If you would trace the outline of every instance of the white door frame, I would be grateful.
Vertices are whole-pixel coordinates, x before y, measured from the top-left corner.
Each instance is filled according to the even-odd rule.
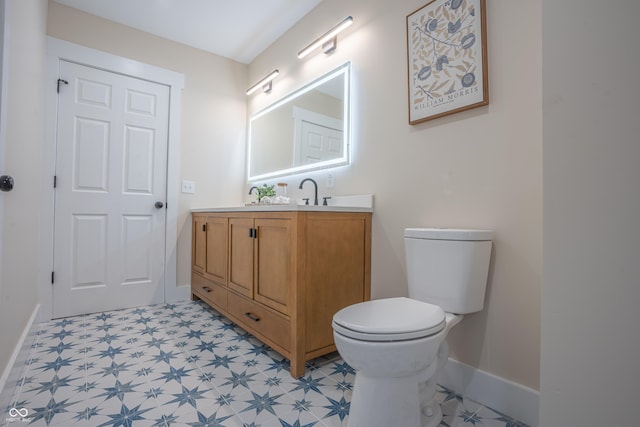
[[[0,45],[0,175],[6,174],[5,163],[6,118],[7,100],[7,71],[8,67],[7,62],[8,57],[7,48],[8,44],[7,39],[9,33],[8,29],[9,23],[6,17],[6,4],[5,0],[0,0],[0,29],[2,41]],[[2,282],[1,278],[2,266],[3,226],[3,201],[4,197],[0,195],[0,293],[2,293]]]
[[[164,285],[165,289],[165,301],[172,302],[189,299],[189,286],[177,286],[177,240],[178,212],[181,96],[184,85],[184,75],[173,71],[157,67],[47,36],[45,78],[44,133],[42,186],[43,204],[39,215],[40,227],[38,261],[39,265],[38,280],[38,293],[44,319],[50,319],[52,315],[52,298],[51,275],[53,268],[54,202],[53,178],[55,171],[57,114],[57,101],[56,82],[59,77],[58,68],[60,59],[169,86],[170,90],[167,165],[167,202]]]

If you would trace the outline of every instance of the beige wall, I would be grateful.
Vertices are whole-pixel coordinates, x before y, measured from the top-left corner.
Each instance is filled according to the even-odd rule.
[[[640,87],[638,83],[640,27],[636,24],[640,14],[640,2],[621,0],[605,2],[574,0],[562,1],[542,0],[544,164],[544,271],[543,279],[540,427],[557,427],[635,426],[639,424],[637,405],[640,398],[640,308],[640,122],[638,114]]]
[[[247,66],[236,62],[117,24],[50,1],[46,34],[57,38],[181,73],[186,77],[182,100],[180,155],[180,178],[196,182],[196,194],[180,194],[178,228],[178,285],[190,284],[191,230],[189,210],[193,208],[241,203],[244,187],[244,175]]]
[[[40,171],[42,163],[41,152],[43,131],[43,99],[45,36],[47,8],[47,0],[8,1],[6,19],[8,24],[7,63],[6,137],[4,159],[4,170],[0,173],[12,175],[16,181],[13,192],[0,194],[3,199],[2,250],[0,286],[0,375],[4,370],[24,329],[37,304],[37,279],[38,209],[40,205]]]
[[[334,172],[336,184],[334,189],[321,188],[321,195],[375,193],[373,241],[372,296],[376,298],[407,294],[404,267],[403,228],[428,226],[489,228],[495,231],[494,255],[484,312],[469,316],[451,332],[450,340],[453,358],[537,390],[539,384],[542,200],[540,2],[497,0],[487,1],[490,105],[415,126],[408,125],[407,112],[406,16],[426,3],[421,0],[398,3],[385,0],[325,0],[249,66],[249,81],[256,81],[273,68],[281,70],[270,94],[258,94],[250,98],[249,111],[256,111],[307,81],[347,61],[352,61],[354,73],[354,160],[353,165]],[[295,55],[305,44],[348,15],[354,16],[354,23],[339,40],[337,51],[329,56],[319,54],[300,61]],[[288,180],[292,195],[298,195],[299,176]],[[311,174],[324,184],[327,173]]]

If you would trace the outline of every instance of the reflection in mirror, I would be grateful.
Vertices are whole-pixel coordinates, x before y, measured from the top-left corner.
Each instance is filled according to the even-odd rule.
[[[247,168],[249,181],[288,175],[301,172],[345,165],[349,163],[349,124],[350,62],[306,85],[252,116],[249,123]]]

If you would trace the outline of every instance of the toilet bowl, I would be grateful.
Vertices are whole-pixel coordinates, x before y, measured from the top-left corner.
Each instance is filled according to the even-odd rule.
[[[478,230],[407,229],[405,233],[409,287],[409,298],[401,297],[373,300],[346,307],[335,313],[332,323],[336,348],[341,356],[356,372],[348,422],[348,427],[437,427],[441,422],[442,412],[435,398],[437,373],[445,365],[448,355],[448,346],[445,339],[451,328],[461,321],[464,314],[482,310],[491,249],[491,232]]]
[[[403,297],[366,302],[345,308],[336,313],[332,322],[336,347],[341,357],[357,371],[351,402],[348,426],[352,427],[397,426],[437,426],[443,417],[435,398],[435,379],[430,384],[428,380],[434,377],[439,365],[446,361],[447,354],[445,338],[451,328],[462,319],[461,315],[446,314],[440,307]]]

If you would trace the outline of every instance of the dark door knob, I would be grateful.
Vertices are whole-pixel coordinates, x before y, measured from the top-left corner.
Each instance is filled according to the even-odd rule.
[[[163,202],[159,201],[157,201],[158,202],[155,202],[154,206],[156,207],[154,208],[160,209],[164,206]]]
[[[14,186],[14,179],[10,176],[6,175],[2,175],[1,177],[0,175],[0,191],[7,192],[12,190]]]

